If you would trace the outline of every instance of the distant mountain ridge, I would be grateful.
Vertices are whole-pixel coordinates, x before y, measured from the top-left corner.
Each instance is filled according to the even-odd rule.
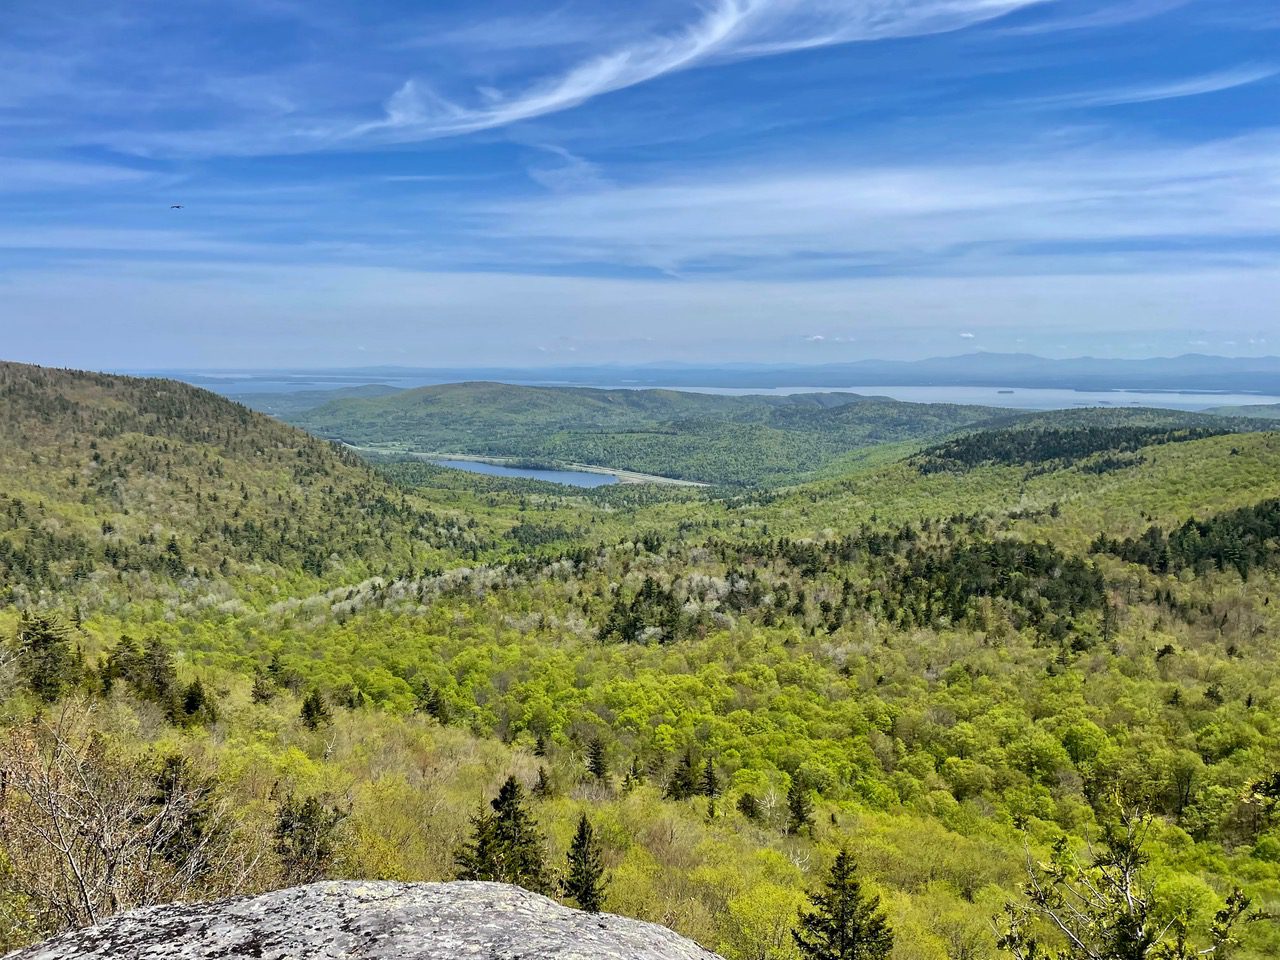
[[[438,368],[380,366],[337,369],[250,371],[251,377],[230,378],[217,371],[166,371],[172,375],[224,392],[248,393],[274,373],[279,381],[303,378],[327,379],[340,386],[361,382],[397,382],[400,386],[467,381],[496,381],[551,385],[611,387],[711,387],[736,388],[898,386],[993,386],[1029,389],[1128,390],[1238,392],[1280,395],[1280,357],[1225,357],[1192,353],[1167,358],[1119,359],[1085,357],[1054,359],[1029,354],[977,353],[904,361],[871,359],[820,364],[738,363],[716,365],[675,363],[613,364],[536,367],[495,366]]]

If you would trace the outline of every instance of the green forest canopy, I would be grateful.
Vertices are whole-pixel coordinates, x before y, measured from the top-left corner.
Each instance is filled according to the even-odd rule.
[[[666,923],[731,958],[797,956],[791,929],[839,850],[846,849],[889,919],[895,958],[999,957],[991,920],[1023,900],[1026,852],[1077,851],[1115,821],[1117,802],[1149,814],[1141,879],[1157,914],[1184,922],[1192,943],[1211,944],[1213,919],[1240,887],[1257,908],[1280,909],[1280,743],[1277,739],[1280,437],[1076,412],[982,432],[837,469],[814,483],[722,493],[637,486],[586,491],[460,475],[422,465],[369,466],[317,439],[184,384],[0,365],[0,724],[0,766],[10,776],[0,840],[0,947],[89,920],[86,904],[56,897],[68,864],[14,825],[32,822],[30,770],[53,770],[55,785],[90,784],[104,807],[146,818],[166,803],[183,816],[114,848],[110,821],[86,823],[74,856],[94,864],[104,843],[123,880],[89,899],[94,915],[152,899],[210,896],[327,876],[449,879],[479,811],[513,775],[527,798],[548,869],[564,864],[585,812],[608,875],[605,909]],[[1280,952],[1273,924],[1243,923],[1235,956],[1260,959]],[[148,886],[138,863],[162,863]]]

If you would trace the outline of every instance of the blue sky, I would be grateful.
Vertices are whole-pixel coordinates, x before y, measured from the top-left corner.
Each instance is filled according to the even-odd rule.
[[[1124,356],[1201,352],[1246,355],[1280,352],[1280,5],[1271,0],[640,0],[631,3],[278,0],[5,0],[0,26],[0,356],[90,367],[531,364],[613,361],[829,361],[997,350]]]

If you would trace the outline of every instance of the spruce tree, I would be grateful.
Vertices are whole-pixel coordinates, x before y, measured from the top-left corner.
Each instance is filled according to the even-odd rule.
[[[330,712],[318,688],[313,687],[303,701],[300,713],[301,722],[310,730],[316,730],[320,727],[328,724],[331,720]]]
[[[510,776],[491,803],[492,813],[479,813],[471,819],[473,836],[456,854],[458,880],[481,880],[515,884],[535,892],[546,893],[548,885],[542,850],[543,842],[536,822],[523,806],[522,789],[514,776]]]
[[[793,780],[788,789],[787,799],[788,811],[787,833],[794,835],[805,829],[812,829],[813,821],[813,805],[807,789],[799,780]]]
[[[580,818],[577,831],[568,854],[568,873],[563,885],[564,894],[574,900],[580,909],[590,913],[599,913],[603,907],[606,884],[600,846],[587,816],[584,812]]]
[[[314,882],[324,877],[332,862],[337,847],[338,831],[347,814],[313,796],[298,802],[290,795],[283,802],[277,812],[274,831],[275,851],[279,859],[284,882],[290,885]]]
[[[755,795],[749,792],[744,792],[739,798],[737,802],[737,810],[747,819],[754,822],[760,817],[759,803]]]
[[[598,737],[592,739],[588,746],[587,766],[589,771],[597,781],[604,781],[608,779],[609,775],[608,760],[606,751],[603,741]]]
[[[82,667],[78,652],[68,642],[66,630],[56,617],[24,615],[19,624],[16,639],[18,672],[28,689],[42,701],[51,704],[80,679]]]
[[[814,909],[800,912],[799,925],[793,931],[793,938],[805,960],[885,960],[893,949],[893,935],[884,915],[879,909],[879,897],[863,894],[852,858],[842,849],[837,856],[822,890],[808,894]]]
[[[706,759],[699,783],[700,794],[713,799],[720,795],[721,789],[720,782],[711,758]]]
[[[698,771],[693,759],[691,751],[686,750],[667,784],[665,794],[668,798],[676,800],[687,800],[696,794],[699,786],[698,779]]]
[[[255,671],[251,692],[251,699],[256,704],[267,704],[276,696],[276,687],[274,681],[260,668]]]

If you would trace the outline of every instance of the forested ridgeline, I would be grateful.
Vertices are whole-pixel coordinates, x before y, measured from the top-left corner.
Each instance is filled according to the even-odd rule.
[[[912,458],[922,472],[964,471],[985,465],[1028,465],[1043,469],[1067,466],[1092,458],[1083,468],[1099,472],[1140,463],[1140,458],[1129,456],[1144,447],[1191,441],[1238,431],[1226,425],[1189,427],[1095,425],[1063,428],[1029,426],[1012,429],[990,430],[964,435],[929,448]]]
[[[481,539],[470,517],[434,510],[389,484],[351,454],[206,391],[173,381],[118,377],[0,363],[0,594],[15,599],[52,591],[110,592],[109,580],[145,596],[149,578],[200,581],[257,576],[272,568],[282,577],[339,580],[473,552]]]
[[[916,404],[844,393],[799,394],[791,396],[722,396],[664,390],[610,390],[521,386],[487,383],[461,383],[420,388],[374,398],[339,400],[304,412],[284,411],[281,415],[313,432],[364,447],[524,458],[544,463],[587,463],[730,486],[751,486],[800,477],[849,452],[884,442],[933,438],[1002,413],[994,408],[945,404]]]

